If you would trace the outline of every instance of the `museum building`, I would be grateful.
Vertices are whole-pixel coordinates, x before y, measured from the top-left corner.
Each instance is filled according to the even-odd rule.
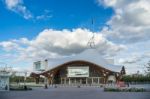
[[[39,78],[42,77],[46,77],[49,84],[65,84],[69,85],[74,84],[91,84],[89,85],[96,84],[104,84],[110,82],[116,82],[120,80],[121,78],[125,73],[125,67],[120,65],[114,65],[114,62],[111,60],[102,58],[102,55],[95,49],[88,49],[76,55],[71,56],[63,58],[51,59],[46,59],[48,60],[34,62],[34,66],[35,72],[31,73],[31,76],[35,78],[37,84],[38,82],[39,84]]]

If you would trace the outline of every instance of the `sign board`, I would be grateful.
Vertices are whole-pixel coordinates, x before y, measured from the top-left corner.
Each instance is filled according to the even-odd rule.
[[[3,91],[6,90],[4,91],[9,90],[9,76],[0,75],[0,91]]]
[[[73,66],[75,67],[68,67],[68,77],[89,77],[89,67],[88,66],[84,67],[75,66],[77,67]]]
[[[45,70],[46,65],[47,65],[45,61],[36,61],[38,62],[34,62],[34,69],[37,71],[41,71]]]
[[[34,62],[34,66],[35,70],[39,71],[41,68],[41,62],[39,60],[38,62]]]

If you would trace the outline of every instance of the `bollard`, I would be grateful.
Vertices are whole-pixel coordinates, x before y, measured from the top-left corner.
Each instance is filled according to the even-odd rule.
[[[48,89],[48,87],[46,83],[45,85],[45,89]]]
[[[25,84],[24,86],[24,90],[27,90],[27,86]]]
[[[80,85],[76,86],[79,88],[80,88]]]

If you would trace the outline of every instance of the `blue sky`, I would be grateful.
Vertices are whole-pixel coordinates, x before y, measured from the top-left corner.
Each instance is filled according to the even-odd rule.
[[[150,39],[150,19],[150,1],[146,0],[0,0],[0,61],[4,62],[16,69],[21,70],[25,69],[31,71],[31,69],[33,62],[39,60],[43,60],[47,58],[55,58],[73,55],[82,52],[90,47],[86,45],[94,33],[95,37],[94,40],[96,49],[102,56],[102,57],[115,59],[115,64],[124,65],[126,68],[128,73],[134,73],[138,71],[144,73],[144,65],[149,61],[150,53],[150,47],[149,49],[150,42],[149,37]],[[94,24],[92,27],[92,21],[94,18]]]
[[[22,16],[7,9],[3,0],[1,0],[0,5],[0,10],[1,15],[0,18],[0,37],[1,42],[3,40],[15,39],[23,37],[26,37],[30,39],[34,38],[39,32],[46,28],[51,28],[59,30],[64,29],[70,29],[82,27],[83,28],[87,28],[91,29],[92,28],[91,24],[91,20],[94,18],[95,19],[95,23],[94,30],[100,30],[110,18],[113,14],[113,10],[110,8],[105,8],[101,6],[98,6],[96,0],[45,0],[43,3],[43,0],[34,0],[30,0],[24,1],[24,6],[26,6],[34,16],[39,16],[43,14],[44,16],[46,10],[47,11],[47,15],[52,16],[50,17],[49,18],[40,20],[34,19],[29,19],[25,20]]]

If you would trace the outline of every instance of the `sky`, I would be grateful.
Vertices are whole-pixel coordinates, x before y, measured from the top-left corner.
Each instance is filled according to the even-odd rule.
[[[150,60],[150,39],[150,19],[150,1],[148,0],[43,0],[0,0],[0,63],[7,63],[7,65],[12,67],[17,70],[26,70],[31,71],[32,66],[34,61],[41,60],[48,58],[55,58],[69,56],[77,54],[89,48],[90,47],[86,45],[94,33],[95,37],[94,40],[95,44],[95,47],[100,54],[105,58],[112,58],[115,60],[115,64],[122,65],[126,66],[127,73],[135,73],[139,70],[143,74],[145,69],[144,65]]]

